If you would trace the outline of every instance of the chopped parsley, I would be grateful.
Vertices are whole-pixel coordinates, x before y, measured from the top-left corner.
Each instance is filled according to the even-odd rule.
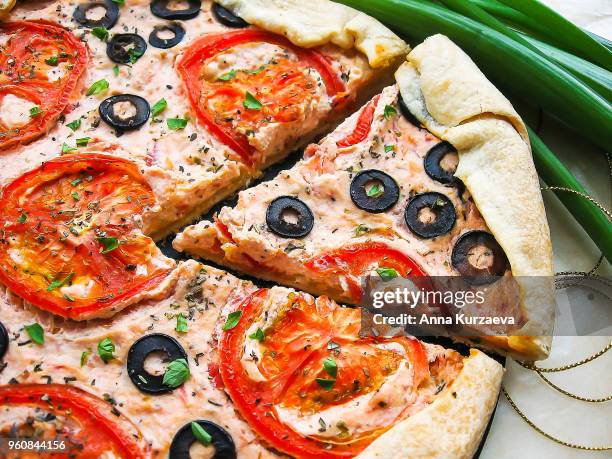
[[[71,281],[75,273],[71,273],[62,279],[52,281],[47,288],[47,291],[52,291],[63,286]]]
[[[99,357],[106,363],[110,362],[109,361],[114,359],[115,346],[111,339],[107,337],[98,343],[97,349]]]
[[[95,95],[101,93],[105,91],[109,88],[109,84],[107,80],[106,79],[102,79],[93,83],[89,88],[86,93],[87,96]]]
[[[81,120],[80,118],[66,124],[66,126],[70,128],[73,132],[74,131],[78,130],[81,124]]]
[[[190,373],[187,361],[184,359],[178,359],[173,361],[169,364],[163,377],[163,384],[169,387],[174,388],[178,387],[184,383],[189,377]]]
[[[385,153],[389,153],[395,151],[395,146],[393,145],[384,145],[384,149]]]
[[[229,81],[237,76],[235,70],[231,70],[230,72],[223,74],[218,77],[218,80],[225,81]]]
[[[249,335],[249,338],[252,339],[256,340],[260,342],[261,342],[265,339],[265,335],[264,331],[260,328],[258,328],[255,332]]]
[[[336,361],[332,356],[325,358],[323,362],[323,367],[326,372],[333,378],[336,378],[338,369]]]
[[[76,201],[79,201],[80,200],[80,196],[78,192],[75,191],[71,193],[72,198]]]
[[[175,330],[178,332],[182,333],[186,333],[188,330],[188,323],[186,317],[181,313],[179,313],[176,317],[176,325]]]
[[[108,30],[104,27],[95,27],[91,29],[91,34],[103,41],[107,40],[109,36],[109,34]]]
[[[36,323],[30,325],[26,325],[24,328],[26,332],[30,338],[33,342],[40,345],[44,344],[44,331],[41,325]]]
[[[378,274],[383,281],[388,281],[398,277],[398,273],[395,269],[391,268],[390,268],[381,267],[376,269],[377,274]]]
[[[359,237],[369,232],[370,231],[368,227],[362,224],[359,224],[355,229],[355,237]]]
[[[29,111],[30,115],[30,117],[35,117],[39,116],[42,112],[42,111],[39,106],[33,106],[35,107],[31,107]]]
[[[81,183],[82,182],[82,178],[78,178],[70,182],[73,187],[74,187]]]
[[[163,98],[162,98],[153,105],[151,109],[151,116],[154,117],[158,115],[164,111],[167,107],[167,101]]]
[[[80,358],[80,366],[83,367],[87,362],[90,352],[88,349],[87,351],[83,351]]]
[[[384,110],[384,116],[387,120],[388,119],[393,116],[397,115],[397,111],[393,106],[389,105],[385,105]]]
[[[384,193],[384,187],[377,183],[366,190],[366,195],[369,197],[378,197]]]
[[[193,434],[198,442],[199,442],[205,446],[209,446],[212,442],[212,436],[203,428],[196,422],[191,422],[191,429]]]
[[[101,243],[104,247],[100,249],[100,253],[105,254],[110,252],[118,248],[119,246],[119,242],[117,238],[115,237],[96,237],[97,241]]]
[[[168,119],[167,120],[167,125],[170,130],[181,130],[183,129],[187,126],[188,120],[183,118],[170,118]]]
[[[230,330],[236,327],[238,324],[242,315],[242,311],[234,311],[228,315],[226,322],[223,327],[223,330]]]
[[[245,95],[245,99],[243,103],[243,106],[248,109],[256,110],[260,110],[263,106],[261,102],[256,99],[255,96],[248,91],[246,91]]]
[[[83,137],[85,138],[80,138],[76,139],[76,143],[77,147],[86,147],[91,139],[88,137]]]

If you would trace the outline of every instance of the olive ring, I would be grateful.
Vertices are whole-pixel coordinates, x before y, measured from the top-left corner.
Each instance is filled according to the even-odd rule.
[[[421,237],[429,239],[446,234],[453,228],[456,220],[456,214],[454,206],[450,199],[446,196],[440,193],[434,192],[426,192],[414,196],[409,202],[406,208],[404,217],[407,225],[412,232]],[[423,209],[428,209],[433,215],[433,221],[422,221],[420,213]]]
[[[230,434],[220,426],[210,421],[204,420],[197,420],[196,423],[201,427],[210,435],[215,452],[212,459],[236,459],[237,456],[235,444]],[[197,440],[192,429],[192,423],[188,423],[177,432],[172,441],[169,452],[169,459],[190,459],[190,448]]]
[[[289,238],[300,238],[305,236],[312,231],[314,224],[314,217],[308,206],[302,200],[288,196],[282,196],[273,200],[269,205],[266,214],[266,222],[269,229],[274,233],[282,237]],[[296,216],[296,222],[289,221],[285,218],[287,212],[293,212]]]
[[[119,132],[137,129],[144,125],[149,118],[150,114],[150,107],[148,102],[143,98],[139,96],[127,94],[112,96],[104,100],[99,107],[99,112],[102,120],[110,126],[114,128]],[[136,111],[134,115],[126,118],[122,118],[115,113],[114,109],[114,105],[121,102],[128,102],[133,105]]]
[[[372,169],[359,172],[353,179],[350,186],[350,195],[353,202],[360,209],[373,213],[379,213],[387,211],[395,205],[399,198],[399,187],[393,178],[387,174],[381,171]],[[367,185],[372,183],[376,184],[368,189]],[[382,185],[382,188],[374,189],[374,187]]]

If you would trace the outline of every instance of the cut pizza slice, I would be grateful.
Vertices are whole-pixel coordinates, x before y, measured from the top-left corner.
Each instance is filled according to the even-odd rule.
[[[43,4],[22,2],[10,13],[9,22],[0,23],[0,163],[0,185],[52,158],[97,141],[137,159],[160,204],[150,219],[149,234],[156,240],[186,224],[261,174],[262,170],[329,131],[348,114],[385,85],[409,47],[376,20],[345,6],[324,0],[309,3],[250,0],[180,4],[168,6],[167,2],[134,1],[126,9],[111,1],[70,3],[57,0]],[[30,56],[23,48],[31,42],[43,51]],[[324,16],[325,27],[313,27]],[[32,72],[36,78],[24,78],[25,72]],[[44,28],[60,31],[49,35]]]
[[[280,173],[275,179],[241,192],[236,208],[222,208],[214,222],[203,221],[187,229],[174,240],[175,248],[250,274],[357,305],[362,297],[361,277],[371,273],[384,278],[415,276],[461,276],[485,287],[503,277],[509,287],[490,302],[490,313],[513,317],[514,326],[483,337],[481,344],[527,359],[539,359],[548,355],[550,338],[545,336],[554,310],[550,236],[525,126],[508,101],[480,72],[468,56],[445,37],[439,35],[429,38],[412,52],[396,74],[397,84],[386,88],[317,145],[307,147],[304,159],[291,169]]]
[[[57,323],[49,314],[32,308],[7,292],[0,292],[0,314],[6,334],[0,337],[0,349],[5,348],[3,370],[0,374],[0,438],[16,433],[42,440],[53,438],[64,443],[66,457],[78,450],[87,458],[113,453],[122,457],[189,457],[188,452],[217,457],[264,458],[289,457],[304,458],[448,457],[467,458],[473,455],[495,406],[503,372],[501,365],[478,350],[464,354],[402,335],[388,338],[361,335],[361,309],[344,308],[323,297],[318,298],[286,288],[260,289],[229,274],[191,260],[178,264],[161,294],[109,319],[84,324],[72,322]],[[35,342],[27,340],[34,322],[39,328]],[[91,410],[91,417],[83,418],[83,410]]]

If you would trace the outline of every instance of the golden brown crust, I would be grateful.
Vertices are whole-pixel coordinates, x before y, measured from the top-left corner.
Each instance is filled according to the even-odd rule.
[[[4,20],[8,15],[14,6],[16,2],[16,0],[0,0],[0,21]]]
[[[372,68],[388,66],[407,53],[409,49],[407,44],[377,20],[347,6],[326,0],[311,0],[307,2],[300,0],[218,0],[219,4],[229,9],[248,22],[269,31],[284,35],[297,46],[310,47],[332,43],[345,49],[355,48],[366,55]]]
[[[521,333],[528,335],[544,335],[552,321],[554,302],[552,279],[552,246],[537,174],[533,163],[527,132],[524,124],[508,100],[491,84],[467,55],[444,35],[434,35],[414,49],[395,75],[404,101],[412,113],[435,135],[450,142],[458,150],[460,159],[456,174],[465,184],[487,224],[507,255],[514,275],[522,289],[522,306],[527,322]],[[488,340],[490,345],[515,355],[532,360],[544,358],[549,353],[550,337],[515,336],[508,338],[499,337]],[[539,288],[529,288],[529,277],[538,276]]]
[[[357,458],[362,459],[405,458],[418,459],[448,458],[459,459],[472,457],[481,439],[497,400],[503,374],[503,369],[500,364],[479,351],[472,350],[470,356],[464,360],[463,369],[451,386],[428,407],[399,423],[372,443]]]

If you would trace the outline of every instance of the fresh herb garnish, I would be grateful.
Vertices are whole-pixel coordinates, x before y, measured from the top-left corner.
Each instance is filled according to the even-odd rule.
[[[385,105],[384,110],[384,116],[387,120],[388,119],[393,116],[397,115],[397,111],[393,106],[389,105]]]
[[[46,59],[45,58],[45,63],[49,65],[50,66],[57,66],[59,61],[59,60],[58,56],[52,56]]]
[[[113,68],[113,73],[115,77],[119,76],[119,74],[120,70],[118,65],[114,65]]]
[[[191,422],[191,429],[193,434],[198,441],[205,446],[209,446],[212,442],[212,436],[203,428],[196,422]]]
[[[74,187],[81,183],[82,182],[82,178],[78,178],[70,182],[73,187]]]
[[[80,358],[80,366],[83,367],[87,362],[90,352],[88,349],[87,351],[83,351]]]
[[[76,201],[79,201],[80,200],[80,196],[78,192],[75,191],[71,193],[72,198]]]
[[[29,111],[30,115],[30,117],[35,117],[39,116],[42,112],[39,106],[33,106],[35,107],[31,107]]]
[[[316,378],[315,381],[324,389],[328,391],[330,391],[333,387],[336,381],[336,379],[335,379]]]
[[[47,291],[52,291],[63,286],[71,281],[74,275],[74,273],[69,273],[65,278],[57,280],[52,281],[47,288]]]
[[[385,153],[387,153],[395,151],[395,146],[393,145],[384,145],[384,149]]]
[[[258,328],[255,332],[249,335],[249,338],[252,339],[256,340],[260,342],[261,342],[265,339],[265,335],[264,331],[260,328]]]
[[[377,197],[383,194],[384,192],[384,187],[377,183],[376,183],[366,190],[366,195],[369,197]]]
[[[395,269],[391,268],[390,268],[381,267],[376,269],[377,274],[378,274],[383,281],[388,281],[398,277],[398,273]]]
[[[66,124],[66,126],[70,128],[73,131],[75,131],[80,127],[81,123],[81,119],[80,118]]]
[[[76,149],[76,147],[70,147],[67,143],[63,143],[62,146],[61,151],[62,153],[66,153],[77,150]]]
[[[117,238],[115,237],[96,237],[97,241],[101,243],[104,247],[100,249],[100,253],[105,254],[110,252],[118,248],[119,246],[119,242]]]
[[[362,224],[359,224],[355,229],[355,237],[359,237],[369,232],[370,231],[369,228]]]
[[[256,110],[260,110],[262,107],[262,103],[255,98],[253,94],[252,94],[248,91],[246,91],[245,95],[245,99],[243,103],[243,106],[248,109]]]
[[[107,337],[98,343],[97,349],[99,357],[106,363],[110,362],[109,361],[114,359],[115,346],[111,339]]]
[[[333,378],[336,378],[338,369],[336,361],[332,356],[325,358],[323,362],[323,367],[326,372]]]
[[[109,88],[109,83],[106,79],[102,79],[93,83],[89,88],[86,93],[87,96],[95,95],[105,91]]]
[[[24,328],[31,340],[35,343],[40,345],[44,344],[44,331],[41,325],[36,323],[30,325],[26,325]]]
[[[231,79],[235,78],[236,74],[235,70],[231,70],[230,72],[223,74],[218,77],[218,80],[226,81],[230,81]]]
[[[165,373],[163,377],[163,384],[169,387],[174,388],[179,386],[185,382],[189,377],[190,373],[187,361],[184,359],[178,359],[173,361],[169,364]]]
[[[230,330],[236,327],[238,324],[242,315],[242,311],[234,311],[227,316],[226,322],[223,327],[223,330]]]
[[[133,64],[144,54],[144,51],[132,48],[128,51],[128,55],[130,63]]]
[[[186,333],[188,330],[188,323],[186,317],[181,313],[179,313],[176,317],[176,325],[175,329],[177,332]]]
[[[187,119],[179,118],[171,118],[167,119],[167,125],[170,130],[180,130],[184,129],[187,125],[188,121]]]
[[[154,117],[158,115],[164,111],[167,107],[167,101],[163,98],[162,98],[153,105],[151,109],[151,116]]]
[[[125,4],[125,0],[113,0],[111,1],[119,5],[123,6]]]
[[[91,29],[91,34],[103,41],[104,41],[108,40],[109,34],[108,30],[104,27],[95,27]]]
[[[76,139],[76,143],[77,147],[86,147],[91,139],[88,137],[83,137],[85,138],[80,138]]]
[[[17,221],[20,223],[24,223],[27,219],[27,218],[26,214],[22,213],[18,219]]]

